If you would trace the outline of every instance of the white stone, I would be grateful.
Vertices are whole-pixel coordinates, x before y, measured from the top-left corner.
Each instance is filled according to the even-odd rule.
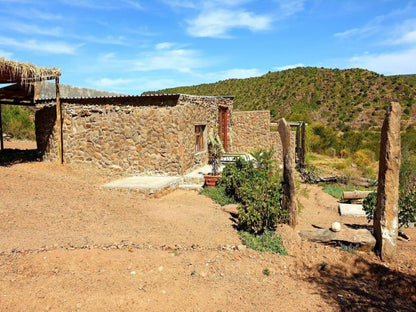
[[[339,212],[341,216],[345,215],[360,216],[366,216],[366,214],[361,204],[352,204],[340,203],[339,206]]]
[[[334,232],[339,232],[341,229],[341,224],[338,222],[334,222],[333,224],[332,222],[331,229]]]

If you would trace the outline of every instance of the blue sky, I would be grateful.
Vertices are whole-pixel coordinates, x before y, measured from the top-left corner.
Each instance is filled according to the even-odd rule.
[[[213,82],[230,78],[243,78],[261,75],[265,73],[300,66],[312,66],[334,68],[366,68],[386,75],[416,73],[416,1],[395,0],[183,0],[35,0],[0,0],[0,24],[0,56],[41,66],[62,68],[61,83],[132,94],[169,87]]]

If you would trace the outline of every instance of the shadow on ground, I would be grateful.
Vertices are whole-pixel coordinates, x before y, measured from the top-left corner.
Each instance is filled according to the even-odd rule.
[[[341,311],[416,311],[416,276],[394,270],[380,264],[369,262],[362,258],[354,260],[349,266],[339,265],[329,265],[321,266],[320,275],[308,278],[308,282],[315,284],[319,287],[323,299],[333,303],[334,298],[338,304]]]
[[[18,149],[5,149],[2,151],[0,151],[0,166],[9,166],[20,163],[39,161],[42,159],[42,154],[39,150],[35,149],[22,150]]]

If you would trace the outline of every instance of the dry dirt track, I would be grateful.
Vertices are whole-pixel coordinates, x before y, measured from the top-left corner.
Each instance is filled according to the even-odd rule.
[[[128,194],[99,189],[109,178],[92,169],[41,163],[29,163],[0,168],[0,311],[281,311],[314,311],[365,310],[373,306],[375,311],[416,310],[415,283],[416,268],[414,244],[416,233],[409,230],[413,245],[402,245],[399,261],[386,267],[370,255],[354,255],[335,248],[301,241],[289,228],[281,227],[277,230],[283,234],[290,256],[283,256],[246,250],[234,250],[228,246],[240,244],[230,216],[210,200],[193,192],[177,191],[159,199],[140,200],[134,193]],[[325,212],[316,199],[315,193],[320,191],[313,188],[308,199],[304,199],[305,207],[300,226],[306,228],[312,216]],[[389,284],[385,291],[377,288],[384,283]],[[268,277],[261,272],[267,267],[271,273]],[[325,271],[319,270],[323,262],[328,264]]]

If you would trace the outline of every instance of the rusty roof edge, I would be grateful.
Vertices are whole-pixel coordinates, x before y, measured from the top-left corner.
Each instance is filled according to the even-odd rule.
[[[152,94],[150,95],[123,95],[105,96],[83,97],[61,97],[61,101],[64,100],[93,100],[95,99],[99,100],[108,99],[120,99],[141,98],[151,98],[172,97],[170,98],[178,97],[181,95],[179,94]],[[55,101],[55,98],[41,98],[36,100],[36,102],[42,102]]]
[[[228,98],[233,99],[236,97],[231,95],[215,96],[200,95],[196,95],[182,94],[179,93],[175,94],[157,94],[135,95],[121,95],[107,96],[85,97],[62,97],[60,101],[71,100],[91,100],[98,99],[96,100],[113,99],[129,99],[138,98],[136,99],[143,98],[161,98],[165,97],[173,98],[182,96],[193,97],[197,97],[202,98],[200,97],[213,98]],[[36,100],[37,103],[44,103],[48,102],[55,101],[55,98],[41,98]]]

